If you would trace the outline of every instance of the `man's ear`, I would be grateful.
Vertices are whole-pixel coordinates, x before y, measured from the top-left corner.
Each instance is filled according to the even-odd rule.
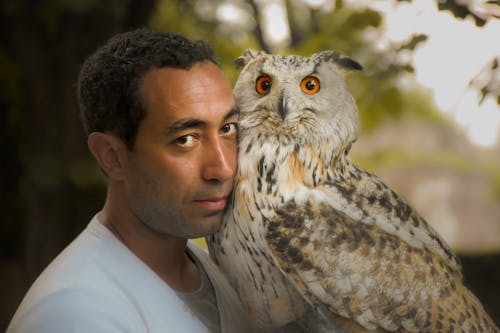
[[[122,180],[125,178],[126,148],[125,144],[121,140],[110,134],[101,132],[93,132],[89,134],[87,142],[89,149],[99,164],[101,168],[109,178],[116,180]]]

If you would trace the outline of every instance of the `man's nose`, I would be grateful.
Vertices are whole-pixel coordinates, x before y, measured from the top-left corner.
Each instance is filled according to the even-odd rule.
[[[204,153],[204,159],[203,178],[208,181],[214,180],[221,181],[226,181],[231,179],[235,176],[237,149],[236,144],[230,142],[226,142],[224,139],[218,138],[211,143]]]

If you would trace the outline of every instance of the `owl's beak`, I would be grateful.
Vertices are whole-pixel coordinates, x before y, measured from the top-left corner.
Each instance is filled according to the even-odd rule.
[[[287,116],[287,111],[286,100],[284,96],[282,94],[280,97],[278,109],[280,115],[283,121],[284,119],[285,121],[286,114]]]

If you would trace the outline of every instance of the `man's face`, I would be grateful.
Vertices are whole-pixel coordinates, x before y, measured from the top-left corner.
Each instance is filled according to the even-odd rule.
[[[170,68],[154,69],[146,74],[141,84],[140,91],[146,111],[146,116],[140,124],[133,150],[129,154],[129,163],[126,189],[132,212],[147,226],[158,232],[184,238],[193,238],[207,235],[218,229],[233,183],[237,160],[237,124],[238,116],[235,110],[231,87],[227,79],[218,67],[208,60],[195,65],[188,70]]]

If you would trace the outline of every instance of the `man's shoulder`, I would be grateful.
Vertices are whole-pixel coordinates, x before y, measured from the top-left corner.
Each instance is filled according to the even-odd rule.
[[[92,288],[73,287],[60,289],[44,295],[36,300],[24,300],[33,304],[24,304],[14,317],[7,331],[11,333],[24,332],[63,332],[69,329],[73,332],[136,332],[145,331],[144,323],[129,302],[120,301]]]
[[[128,298],[127,291],[120,287],[118,274],[119,270],[115,269],[119,265],[111,259],[116,255],[116,250],[109,244],[107,239],[95,234],[90,225],[51,262],[35,281],[28,291],[13,318],[9,332],[57,332],[56,328],[79,327],[90,329],[89,325],[100,323],[104,325],[126,325],[127,320],[132,320],[136,312]],[[129,318],[121,323],[114,323],[116,318]],[[28,326],[37,324],[38,328]],[[108,331],[104,329],[97,331]]]
[[[91,222],[88,227],[55,258],[45,269],[40,275],[30,289],[30,293],[34,292],[44,294],[56,293],[60,290],[100,290],[111,291],[110,286],[115,285],[114,277],[117,273],[116,267],[120,265],[117,261],[118,258],[127,256],[117,245],[113,244],[107,237],[95,232],[99,227]],[[123,269],[127,269],[128,266],[121,265]]]

